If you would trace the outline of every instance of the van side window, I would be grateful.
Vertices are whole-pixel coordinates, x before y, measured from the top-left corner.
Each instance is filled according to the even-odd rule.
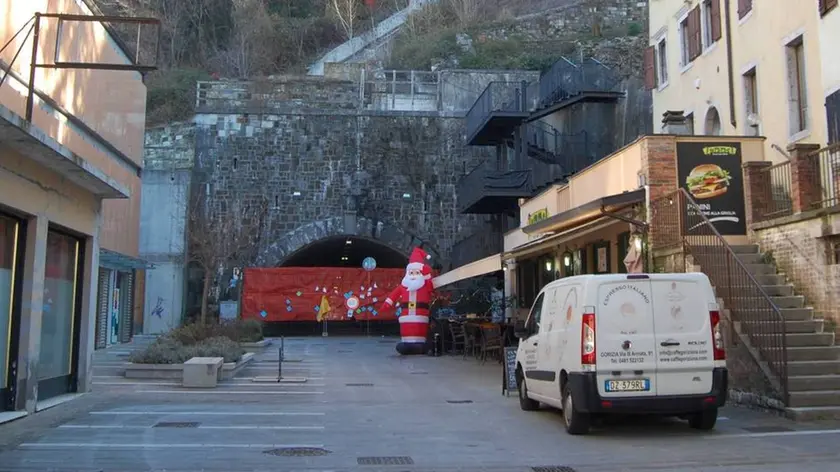
[[[528,319],[528,325],[529,329],[533,332],[538,332],[539,330],[541,316],[544,297],[544,293],[539,295],[533,306]]]

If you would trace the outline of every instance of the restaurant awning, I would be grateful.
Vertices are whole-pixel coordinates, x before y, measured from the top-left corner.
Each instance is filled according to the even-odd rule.
[[[105,249],[100,249],[99,256],[99,265],[103,268],[117,271],[128,272],[135,270],[153,269],[154,265],[144,260]]]
[[[616,220],[628,222],[646,228],[647,223],[636,220],[626,215],[632,206],[644,202],[646,194],[645,188],[629,192],[600,198],[591,202],[563,212],[541,221],[522,228],[523,232],[530,234],[544,234],[540,238],[521,245],[504,254],[503,259],[517,258],[545,250],[571,237],[577,237],[606,228],[614,224]],[[608,218],[612,221],[603,221]]]
[[[497,254],[463,265],[447,272],[433,279],[435,288],[439,288],[462,280],[495,272],[502,270],[501,254]]]
[[[629,221],[625,216],[616,216],[615,212],[619,212],[631,206],[645,201],[646,192],[644,188],[636,190],[599,198],[577,207],[567,210],[535,223],[522,228],[523,232],[527,234],[558,232],[593,221],[602,217],[616,217],[624,221],[645,226],[645,222]]]

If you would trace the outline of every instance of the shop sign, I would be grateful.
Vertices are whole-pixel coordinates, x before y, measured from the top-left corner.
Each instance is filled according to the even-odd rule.
[[[677,160],[678,182],[696,202],[702,212],[710,221],[721,235],[746,235],[744,188],[742,168],[741,143],[737,142],[706,143],[700,142],[679,142],[677,146]]]
[[[528,224],[531,225],[539,222],[548,218],[549,216],[548,208],[544,208],[531,213],[528,216]]]

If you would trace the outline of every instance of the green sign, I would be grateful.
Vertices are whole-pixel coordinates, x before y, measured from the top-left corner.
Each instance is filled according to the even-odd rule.
[[[528,215],[528,224],[530,225],[546,219],[549,217],[549,213],[547,209],[548,208],[544,208],[536,211]]]

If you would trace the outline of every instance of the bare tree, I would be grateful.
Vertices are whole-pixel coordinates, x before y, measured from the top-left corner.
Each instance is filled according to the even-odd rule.
[[[193,192],[187,214],[188,231],[187,235],[188,251],[188,261],[196,264],[202,269],[204,278],[201,299],[200,321],[206,323],[210,290],[214,282],[215,275],[229,267],[241,267],[249,265],[255,260],[256,254],[268,207],[267,201],[261,196],[249,198],[235,191],[227,201],[212,201],[206,187],[201,185],[201,189]]]
[[[447,0],[451,9],[457,18],[460,26],[468,26],[477,22],[480,18],[482,12],[482,8],[480,0]]]
[[[348,40],[354,38],[356,20],[360,11],[361,5],[359,0],[329,0],[328,7],[328,12],[341,26],[345,32]]]

